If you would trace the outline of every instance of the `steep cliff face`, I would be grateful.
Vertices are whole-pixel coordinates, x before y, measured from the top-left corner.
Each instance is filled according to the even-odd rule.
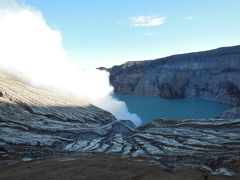
[[[164,58],[148,61],[128,62],[119,66],[114,66],[108,70],[110,73],[110,82],[114,87],[115,91],[119,93],[126,94],[142,95],[159,96],[165,98],[176,98],[193,97],[204,98],[218,101],[219,102],[235,105],[240,105],[240,46],[221,48],[209,51],[199,52],[186,54],[176,55]]]

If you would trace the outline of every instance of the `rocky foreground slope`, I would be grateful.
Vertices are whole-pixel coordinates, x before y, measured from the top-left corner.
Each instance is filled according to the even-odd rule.
[[[28,162],[22,162],[6,166],[0,164],[0,179],[3,180],[51,180],[124,180],[191,180],[239,180],[239,176],[231,176],[231,177],[220,175],[210,175],[199,170],[193,167],[189,167],[173,168],[170,170],[144,158],[123,158],[120,156],[98,153],[90,154],[59,157],[53,159],[41,160],[35,160]]]
[[[130,121],[118,121],[110,113],[91,105],[87,105],[76,99],[64,97],[28,86],[0,73],[0,155],[1,163],[5,163],[15,159],[38,158],[45,158],[49,156],[95,152],[118,154],[125,157],[147,158],[168,168],[187,166],[199,168],[210,174],[216,174],[235,175],[240,173],[240,119],[204,119],[200,120],[188,119],[190,120],[161,119],[155,120],[147,125],[136,128]]]
[[[142,95],[159,96],[165,98],[174,98],[195,97],[209,99],[224,103],[235,105],[240,105],[240,46],[221,48],[209,51],[200,52],[176,55],[149,61],[138,61],[128,62],[124,64],[107,69],[110,73],[110,83],[113,85],[116,92],[124,94]]]
[[[48,154],[55,154],[65,152],[65,146],[81,137],[90,138],[92,133],[93,139],[96,135],[95,134],[96,129],[108,124],[116,121],[115,117],[111,114],[103,110],[92,105],[90,105],[75,98],[66,97],[28,86],[6,75],[0,74],[0,146],[2,158],[7,157],[7,155],[13,156],[30,157],[37,157],[44,156]]]

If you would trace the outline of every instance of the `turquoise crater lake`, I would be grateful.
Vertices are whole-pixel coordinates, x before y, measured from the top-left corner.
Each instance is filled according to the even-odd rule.
[[[154,96],[137,96],[127,95],[115,94],[116,98],[120,100],[125,102],[127,106],[129,111],[138,115],[142,119],[143,123],[149,122],[157,118],[192,118],[196,119],[203,118],[213,118],[219,116],[226,110],[232,108],[232,106],[218,103],[213,101],[206,100],[200,99],[176,99],[172,100],[164,99]]]

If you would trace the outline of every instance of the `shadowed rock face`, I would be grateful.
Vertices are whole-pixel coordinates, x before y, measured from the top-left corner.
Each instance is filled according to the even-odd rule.
[[[169,168],[183,166],[191,166],[198,167],[212,174],[221,174],[232,175],[240,172],[240,119],[233,120],[223,119],[181,120],[162,119],[156,120],[144,126],[136,128],[130,121],[118,121],[109,113],[92,105],[88,105],[78,100],[61,96],[31,87],[25,85],[4,75],[0,75],[0,159],[2,160],[46,157],[64,154],[68,154],[98,152],[117,154],[128,157],[139,157],[148,158]]]
[[[171,99],[174,98],[194,97],[215,100],[219,102],[235,105],[240,105],[240,46],[236,46],[234,47],[220,48],[215,50],[185,54],[177,55],[149,61],[128,62],[119,66],[114,66],[108,70],[110,73],[110,83],[113,85],[116,92],[124,94],[143,95],[158,96]]]

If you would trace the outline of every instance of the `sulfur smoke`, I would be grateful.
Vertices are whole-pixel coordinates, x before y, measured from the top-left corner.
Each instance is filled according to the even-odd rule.
[[[137,125],[141,124],[140,118],[135,114],[129,113],[125,103],[117,100],[112,97],[113,89],[109,84],[108,78],[110,74],[94,69],[83,69],[68,57],[62,45],[62,37],[60,31],[52,28],[47,24],[41,12],[34,8],[26,5],[20,4],[14,1],[5,1],[0,3],[0,71],[4,71],[13,75],[25,81],[27,81],[32,85],[44,88],[68,93],[88,101],[88,102],[106,110],[115,115],[117,119],[132,120]]]

